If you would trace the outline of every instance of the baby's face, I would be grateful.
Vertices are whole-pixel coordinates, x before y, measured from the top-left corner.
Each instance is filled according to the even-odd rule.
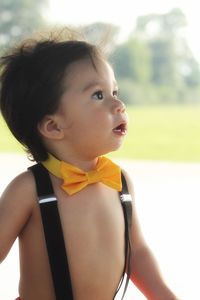
[[[66,74],[65,91],[61,99],[58,111],[56,113],[61,126],[65,132],[66,146],[75,153],[81,152],[91,158],[116,150],[120,147],[127,132],[127,124],[128,120],[124,105],[118,98],[118,89],[113,70],[107,62],[103,61],[95,61],[95,68],[90,59],[84,59],[71,64],[67,70]]]

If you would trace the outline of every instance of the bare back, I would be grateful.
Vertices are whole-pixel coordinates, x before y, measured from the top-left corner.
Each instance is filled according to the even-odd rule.
[[[112,300],[120,280],[123,271],[124,263],[124,220],[123,213],[119,199],[118,193],[110,188],[100,183],[90,185],[80,192],[72,196],[69,196],[61,190],[60,185],[61,181],[55,177],[51,177],[55,193],[57,197],[59,210],[67,253],[72,283],[74,299],[77,300]],[[21,232],[19,237],[20,249],[20,262],[21,266],[20,295],[23,300],[55,300],[53,285],[51,277],[39,208],[37,202],[35,193],[32,201],[34,201],[33,210],[31,216]],[[31,178],[34,190],[34,180]]]

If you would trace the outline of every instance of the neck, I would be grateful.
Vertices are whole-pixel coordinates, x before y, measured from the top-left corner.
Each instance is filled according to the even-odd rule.
[[[79,168],[86,172],[90,171],[90,170],[94,169],[98,161],[98,157],[91,158],[87,157],[78,157],[74,155],[69,156],[64,153],[65,154],[54,153],[50,153],[59,160],[62,161],[66,162]]]

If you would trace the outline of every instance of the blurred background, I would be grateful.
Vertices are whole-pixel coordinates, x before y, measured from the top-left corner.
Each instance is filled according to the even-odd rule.
[[[200,295],[198,279],[200,274],[200,259],[199,255],[200,245],[199,235],[200,221],[199,215],[200,205],[200,135],[200,53],[199,31],[200,25],[199,12],[196,6],[196,1],[191,0],[179,1],[133,1],[127,0],[121,1],[99,1],[86,0],[82,2],[75,0],[71,2],[66,0],[0,0],[0,56],[11,46],[34,33],[57,29],[62,26],[70,26],[80,31],[89,41],[103,46],[114,69],[120,90],[120,98],[126,103],[130,121],[128,137],[120,150],[109,155],[124,166],[131,174],[135,183],[136,201],[143,231],[147,240],[156,256],[164,275],[172,288],[185,300],[200,300]],[[0,194],[12,178],[31,164],[27,159],[22,147],[12,138],[0,114]],[[15,244],[6,261],[0,265],[0,299],[9,300],[17,296],[17,283],[19,275],[18,266],[17,245]],[[126,299],[145,299],[131,284]]]

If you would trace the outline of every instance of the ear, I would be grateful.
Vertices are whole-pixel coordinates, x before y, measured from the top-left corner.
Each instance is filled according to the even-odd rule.
[[[60,140],[64,137],[64,133],[62,128],[59,124],[58,119],[57,121],[56,116],[46,115],[43,119],[38,125],[38,129],[40,133],[43,137],[48,138],[46,139]]]

